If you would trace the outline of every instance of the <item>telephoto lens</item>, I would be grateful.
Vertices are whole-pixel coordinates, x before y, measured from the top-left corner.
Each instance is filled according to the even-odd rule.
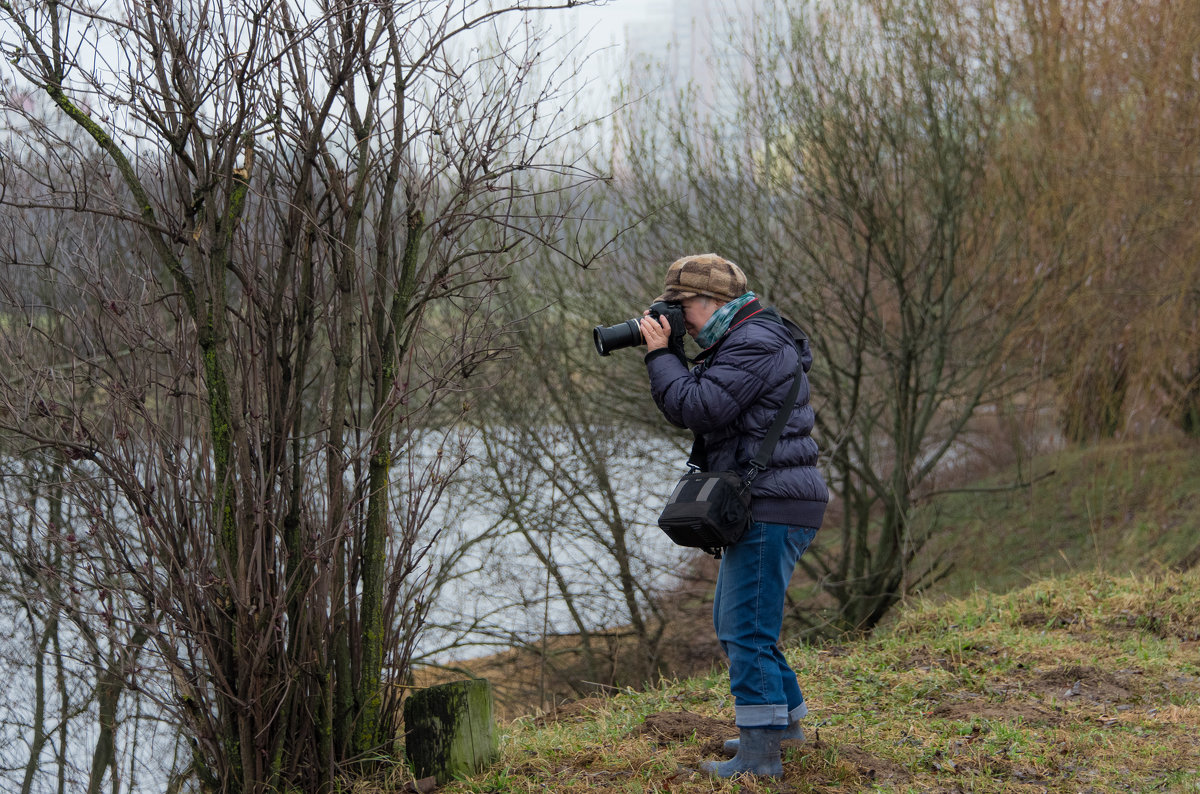
[[[606,327],[596,326],[593,330],[593,340],[598,353],[602,356],[608,356],[612,351],[645,343],[640,328],[640,318],[635,318],[613,326]],[[650,305],[648,312],[649,317],[656,320],[661,317],[666,317],[671,328],[669,345],[670,349],[678,355],[683,356],[683,341],[686,331],[682,303],[675,301],[658,301]]]
[[[597,352],[602,356],[606,356],[615,350],[644,344],[638,319],[630,319],[622,323],[610,327],[596,326],[593,330],[593,339]]]

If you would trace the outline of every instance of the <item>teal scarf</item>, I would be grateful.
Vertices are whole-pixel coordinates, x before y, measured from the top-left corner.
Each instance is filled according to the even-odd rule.
[[[741,296],[721,306],[710,318],[697,336],[696,341],[702,349],[707,349],[724,336],[737,312],[756,297],[754,292],[747,292]]]

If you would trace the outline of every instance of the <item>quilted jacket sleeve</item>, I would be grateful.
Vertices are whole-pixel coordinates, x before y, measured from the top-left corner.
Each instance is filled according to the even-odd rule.
[[[782,376],[795,371],[797,351],[790,341],[773,334],[742,333],[730,335],[711,365],[697,367],[690,371],[674,355],[648,355],[646,359],[653,399],[668,420],[678,426],[703,434],[721,430],[743,415]]]

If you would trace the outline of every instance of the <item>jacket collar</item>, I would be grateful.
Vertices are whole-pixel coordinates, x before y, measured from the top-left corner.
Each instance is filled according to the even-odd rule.
[[[700,352],[692,361],[697,363],[711,357],[729,336],[731,332],[744,322],[755,316],[771,310],[763,306],[757,297],[756,297],[741,308],[730,322],[730,327],[723,336],[708,348]]]

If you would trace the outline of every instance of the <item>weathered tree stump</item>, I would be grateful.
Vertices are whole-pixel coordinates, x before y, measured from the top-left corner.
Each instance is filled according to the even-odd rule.
[[[417,779],[434,776],[440,786],[458,774],[472,774],[480,771],[495,760],[498,755],[498,738],[494,723],[492,688],[487,679],[472,679],[435,686],[414,693],[405,701],[404,712],[407,757]]]

